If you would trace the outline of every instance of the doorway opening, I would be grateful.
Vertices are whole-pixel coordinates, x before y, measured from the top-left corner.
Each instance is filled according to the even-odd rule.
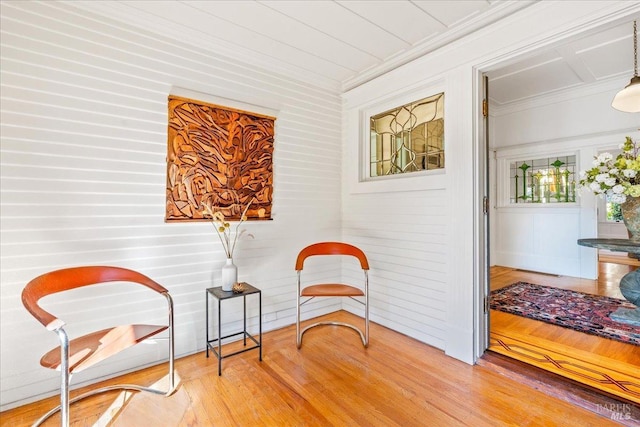
[[[524,89],[513,85],[514,76],[519,73],[531,75],[553,53],[567,53],[580,43],[580,37],[541,52],[506,63],[495,65],[481,73],[488,78],[489,94],[485,97],[489,102],[485,136],[487,163],[484,179],[489,183],[487,191],[489,198],[485,232],[486,254],[483,258],[487,293],[521,282],[625,300],[619,289],[620,278],[640,266],[639,262],[624,255],[597,251],[576,245],[579,238],[599,237],[604,227],[598,224],[597,198],[590,196],[572,198],[571,182],[564,182],[561,190],[557,181],[542,183],[543,170],[537,177],[527,168],[521,168],[516,192],[525,183],[519,196],[532,195],[528,203],[519,203],[518,193],[514,198],[511,165],[523,159],[549,159],[549,165],[575,155],[577,171],[591,167],[591,160],[597,153],[617,147],[628,128],[624,123],[609,125],[609,132],[584,134],[579,123],[570,124],[572,106],[580,105],[586,116],[603,117],[609,107],[609,90],[603,86],[578,89],[547,90],[540,89],[540,79],[534,79],[542,93],[527,99],[523,94]],[[492,309],[487,294],[488,349],[598,389],[606,393],[640,404],[640,346],[594,335],[523,316]],[[566,203],[556,205],[544,202],[543,191],[557,193],[567,191]],[[565,127],[556,131],[544,119],[554,118]],[[506,103],[510,88],[522,97]],[[496,86],[499,96],[492,101],[492,92]],[[494,83],[501,79],[506,82],[502,88]],[[558,162],[557,172],[565,172]],[[618,31],[608,26],[606,32]],[[587,101],[601,104],[590,106]],[[598,96],[590,96],[598,89]]]

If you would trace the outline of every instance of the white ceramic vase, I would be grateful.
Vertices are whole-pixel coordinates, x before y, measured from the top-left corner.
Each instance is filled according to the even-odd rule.
[[[237,281],[237,266],[233,262],[233,258],[227,258],[226,263],[222,268],[222,291],[232,291],[233,286]]]

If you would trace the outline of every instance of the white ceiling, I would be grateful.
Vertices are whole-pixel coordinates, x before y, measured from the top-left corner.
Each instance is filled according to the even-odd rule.
[[[626,79],[626,85],[633,75],[633,24],[632,20],[611,26],[577,37],[523,58],[509,65],[502,65],[499,69],[488,72],[491,101],[497,105],[506,105],[546,95],[565,92],[598,84]]]
[[[132,25],[141,29],[172,37],[209,51],[218,52],[287,76],[337,90],[347,90],[533,4],[539,0],[441,0],[317,0],[297,1],[293,0],[179,1],[174,0],[94,1],[65,1],[69,6],[78,7]],[[492,102],[499,106],[558,91],[633,74],[632,25],[630,21],[546,50],[489,73]]]

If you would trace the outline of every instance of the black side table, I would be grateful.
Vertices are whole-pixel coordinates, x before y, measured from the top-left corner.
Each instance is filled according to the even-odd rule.
[[[209,357],[209,349],[218,357],[218,374],[221,375],[222,359],[241,353],[255,349],[259,349],[259,360],[262,361],[262,315],[261,292],[262,291],[245,282],[245,290],[240,293],[235,293],[231,291],[223,291],[221,286],[206,289],[206,357]],[[235,333],[222,337],[221,326],[221,301],[237,297],[243,297],[244,314],[243,319],[243,331]],[[259,340],[247,332],[247,324],[246,295],[257,294],[259,301]],[[222,355],[222,340],[232,337],[243,334],[244,345],[246,348],[248,338],[253,341],[255,345],[226,355]],[[218,333],[217,338],[209,340],[209,295],[218,300]]]

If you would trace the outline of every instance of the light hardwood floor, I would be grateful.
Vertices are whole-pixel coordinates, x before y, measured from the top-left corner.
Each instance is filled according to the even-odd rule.
[[[169,398],[140,393],[129,395],[117,393],[93,397],[72,406],[71,415],[74,426],[110,425],[129,426],[472,426],[598,426],[619,425],[605,416],[577,407],[510,379],[489,368],[478,365],[472,366],[448,357],[441,351],[376,324],[372,323],[370,347],[364,350],[357,334],[348,329],[332,326],[316,328],[307,333],[300,351],[295,346],[295,328],[291,326],[264,334],[264,358],[260,363],[254,350],[224,360],[222,376],[218,377],[216,359],[200,353],[177,360],[176,368],[181,380],[177,392]],[[27,426],[56,403],[55,397],[1,413],[0,424],[4,426]],[[141,382],[150,384],[164,374],[166,366],[158,366],[126,375],[119,382]],[[331,317],[346,321],[359,321],[357,317],[345,312],[337,312]],[[52,426],[60,422],[57,416],[45,423]]]
[[[534,365],[638,404],[640,404],[640,346],[624,343],[579,332],[569,329],[498,311],[490,310],[490,349],[497,352]],[[497,289],[519,281],[551,286],[624,299],[620,293],[618,284],[621,277],[635,266],[601,262],[599,280],[592,280],[561,276],[555,276],[523,271],[502,267],[491,267],[491,289]],[[636,260],[626,264],[637,264]]]

